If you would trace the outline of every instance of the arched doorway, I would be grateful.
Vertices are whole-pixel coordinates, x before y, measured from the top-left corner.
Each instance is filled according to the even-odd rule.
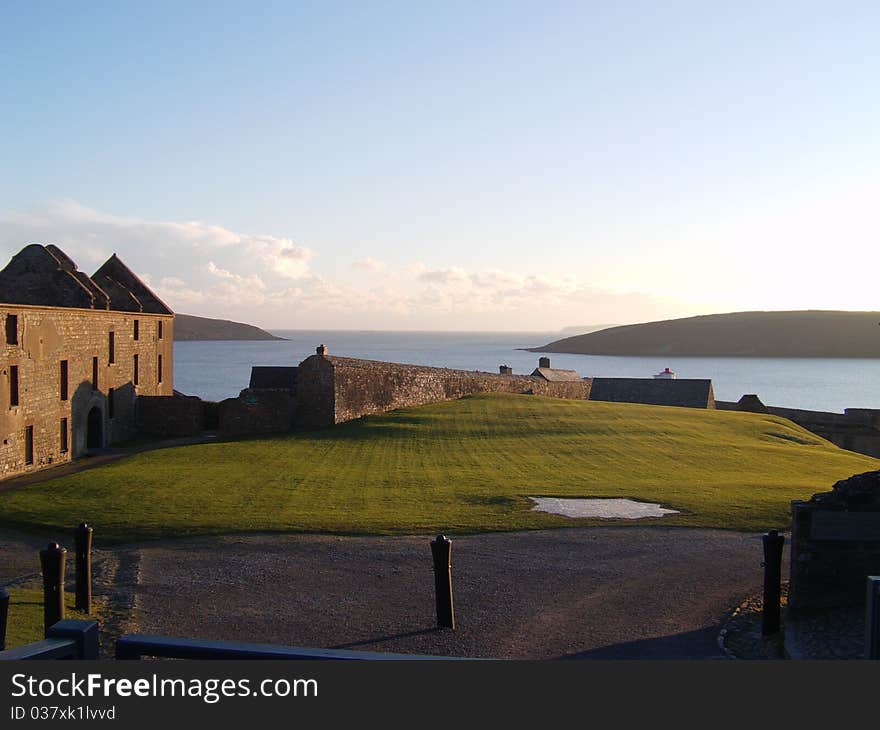
[[[96,406],[89,411],[87,419],[87,449],[91,450],[103,448],[103,415],[101,409]]]

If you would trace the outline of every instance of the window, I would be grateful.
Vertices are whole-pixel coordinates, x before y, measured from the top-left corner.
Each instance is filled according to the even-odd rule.
[[[108,340],[108,360],[109,364],[113,364],[115,361],[115,333],[110,330]]]
[[[158,323],[158,339],[161,340],[163,339],[163,322],[160,320]]]
[[[63,417],[60,421],[60,449],[61,453],[68,453],[68,419]]]
[[[140,340],[139,339],[139,320],[135,319],[133,323],[133,339],[136,341]]]
[[[108,415],[110,419],[114,419],[115,407],[114,388],[108,388]]]
[[[138,354],[134,354],[133,359],[133,381],[134,385],[139,385],[139,358]]]
[[[18,316],[13,314],[8,314],[5,321],[6,331],[6,343],[12,345],[18,345]]]
[[[10,366],[9,381],[9,391],[10,407],[14,407],[19,405],[19,375],[18,366],[14,365]]]
[[[163,369],[162,356],[161,353],[158,357],[158,383],[162,383],[163,377]]]
[[[34,458],[34,441],[33,426],[27,426],[25,432],[25,463],[29,465],[33,464]]]
[[[98,379],[98,357],[93,357],[92,362],[92,386],[93,390],[97,390],[99,386]]]
[[[68,391],[68,384],[69,380],[68,375],[68,360],[60,360],[60,401],[67,401],[69,396]]]

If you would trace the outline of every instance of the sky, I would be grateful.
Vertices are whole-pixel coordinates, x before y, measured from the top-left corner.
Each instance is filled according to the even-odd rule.
[[[276,329],[527,330],[638,322],[726,311],[809,309],[876,310],[880,239],[880,4],[873,2],[500,2],[161,2],[140,3],[0,1],[0,267],[27,243],[56,243],[90,274],[114,251],[177,312],[238,320]]]

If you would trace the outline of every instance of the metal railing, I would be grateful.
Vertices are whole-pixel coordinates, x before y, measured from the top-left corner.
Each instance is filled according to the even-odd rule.
[[[137,634],[120,637],[116,644],[116,660],[137,660],[143,657],[190,659],[297,660],[448,660],[461,658],[451,657],[345,650],[283,646],[270,644],[248,643],[232,641],[208,640]]]
[[[0,652],[0,660],[18,660],[95,659],[99,659],[99,634],[97,621],[92,620],[61,620],[47,630],[47,638],[40,641]]]

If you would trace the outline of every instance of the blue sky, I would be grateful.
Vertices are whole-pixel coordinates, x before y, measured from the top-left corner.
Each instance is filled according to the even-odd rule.
[[[88,272],[114,250],[178,311],[244,320],[272,328],[477,329],[549,329],[748,309],[875,309],[880,181],[880,4],[867,2],[813,3],[591,2],[570,3],[20,2],[0,0],[0,252],[5,260],[27,242],[58,243]]]

